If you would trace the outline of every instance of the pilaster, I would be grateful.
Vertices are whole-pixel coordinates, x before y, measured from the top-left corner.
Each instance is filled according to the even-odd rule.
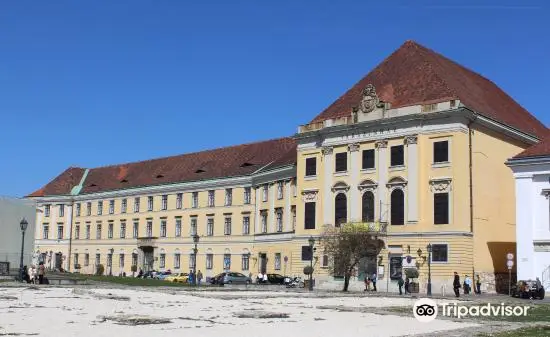
[[[292,194],[291,180],[286,180],[284,183],[284,196],[285,200],[284,215],[283,222],[284,220],[284,231],[292,231],[292,227],[291,208],[291,192]]]
[[[388,143],[387,140],[380,140],[376,142],[378,162],[378,184],[379,188],[377,189],[378,193],[378,205],[375,205],[375,208],[379,211],[374,216],[382,222],[388,222],[388,213],[387,188],[385,188],[388,181],[388,170],[387,147]]]
[[[406,199],[407,201],[407,216],[406,218],[408,223],[418,223],[418,207],[419,193],[418,188],[419,174],[418,159],[417,136],[409,136],[405,138],[405,144],[407,148],[407,162],[408,178],[407,176],[408,183]]]
[[[269,183],[268,188],[269,188],[268,193],[269,202],[268,221],[268,232],[272,232],[270,233],[276,232],[276,228],[275,221],[276,216],[274,210],[274,206],[275,202],[276,194],[275,192],[277,188],[276,183],[271,182],[273,183]]]
[[[360,175],[359,175],[361,167],[360,163],[360,159],[359,144],[354,143],[347,146],[350,153],[351,160],[351,164],[348,170],[350,174],[350,185],[354,187],[358,186],[360,182]],[[351,222],[359,221],[361,219],[360,210],[359,203],[360,197],[358,188],[350,188],[350,198],[348,207],[350,210],[349,218]]]
[[[333,158],[333,147],[323,147],[322,151],[323,157],[323,197],[322,210],[323,208],[323,224],[333,224],[332,211],[332,198],[331,187],[333,183],[332,174],[334,169]]]

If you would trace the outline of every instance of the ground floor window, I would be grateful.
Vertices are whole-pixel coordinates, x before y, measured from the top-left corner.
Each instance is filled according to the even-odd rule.
[[[448,245],[446,244],[432,244],[432,252],[431,256],[432,262],[448,262]]]
[[[213,269],[213,254],[207,254],[206,257],[206,269],[209,270]]]
[[[243,254],[242,257],[242,270],[245,271],[249,270],[249,255],[247,254]]]
[[[390,279],[394,280],[398,280],[402,278],[403,264],[403,260],[402,256],[391,256],[390,259]]]

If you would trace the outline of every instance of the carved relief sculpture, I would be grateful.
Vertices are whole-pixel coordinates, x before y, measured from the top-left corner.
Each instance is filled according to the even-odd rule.
[[[388,141],[386,140],[380,140],[375,143],[376,148],[387,148]]]
[[[333,148],[331,147],[323,147],[322,150],[323,155],[329,155],[333,153]]]
[[[318,192],[316,191],[302,191],[302,198],[304,202],[316,202],[317,200],[317,196]]]
[[[348,150],[351,152],[355,152],[359,150],[359,144],[355,143],[351,144],[348,145]]]
[[[406,145],[417,144],[417,136],[415,135],[413,136],[407,136],[405,137],[405,141],[404,141]]]
[[[364,113],[368,113],[373,111],[378,105],[379,103],[379,99],[376,93],[375,87],[371,84],[368,84],[363,91],[363,97],[361,101],[359,109]]]
[[[451,188],[451,182],[452,182],[451,178],[437,178],[430,180],[430,188],[432,193],[441,193],[450,192]]]

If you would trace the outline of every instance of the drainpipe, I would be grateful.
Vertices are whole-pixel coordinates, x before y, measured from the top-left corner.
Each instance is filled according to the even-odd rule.
[[[473,131],[471,126],[475,121],[477,119],[474,113],[467,126],[468,127],[469,159],[469,200],[470,206],[469,204],[470,212],[470,231],[472,234],[472,238],[474,239],[473,235],[474,231],[474,215],[473,210],[474,212],[473,199],[473,158],[472,141],[472,137]],[[472,279],[475,280],[475,270],[474,263],[472,263]],[[475,249],[474,247],[472,256],[475,256]]]

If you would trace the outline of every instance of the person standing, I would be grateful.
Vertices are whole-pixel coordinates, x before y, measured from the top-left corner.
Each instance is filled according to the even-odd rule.
[[[377,281],[377,277],[376,273],[373,273],[372,276],[371,280],[373,285],[373,291],[377,291],[376,283]]]
[[[405,282],[405,295],[409,293],[410,294],[409,288],[410,284],[410,280],[409,277],[406,277]]]
[[[398,281],[399,293],[400,295],[404,294],[402,292],[403,284],[404,286],[404,281],[402,277],[400,277]]]
[[[481,283],[480,276],[478,273],[476,276],[476,292],[479,296],[481,293]]]
[[[468,290],[467,288],[467,292],[469,295],[472,290],[472,280],[467,274],[465,278],[465,283],[466,283]]]
[[[455,295],[457,298],[460,296],[459,290],[461,286],[460,282],[460,278],[457,272],[454,272],[454,276],[453,287]]]
[[[197,274],[197,280],[199,287],[201,284],[201,283],[203,276],[202,272],[199,270]]]
[[[39,284],[44,284],[45,268],[43,261],[42,263],[41,261],[39,265],[38,272]]]

